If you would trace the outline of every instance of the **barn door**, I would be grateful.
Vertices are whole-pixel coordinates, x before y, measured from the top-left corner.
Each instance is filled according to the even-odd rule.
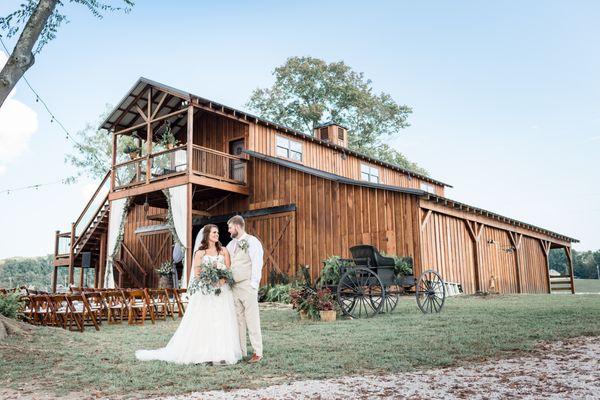
[[[296,232],[295,211],[282,213],[272,214],[262,216],[246,218],[247,231],[258,238],[262,243],[264,251],[264,259],[261,285],[266,285],[269,281],[269,276],[278,275],[282,274],[291,277],[295,275],[296,271]]]

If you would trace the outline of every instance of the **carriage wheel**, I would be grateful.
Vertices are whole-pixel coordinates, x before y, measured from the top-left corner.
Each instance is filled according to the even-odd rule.
[[[338,284],[337,295],[338,302],[343,313],[354,318],[370,317],[379,313],[384,303],[385,295],[385,291],[380,279],[373,271],[367,268],[359,267],[348,269],[342,276]]]
[[[417,304],[423,313],[438,313],[442,310],[445,300],[446,294],[444,282],[439,274],[436,271],[428,270],[421,274],[415,285],[416,289],[416,296]]]
[[[399,301],[400,295],[400,287],[396,281],[391,286],[385,287],[385,299],[381,311],[383,313],[389,313],[393,311],[396,307]]]

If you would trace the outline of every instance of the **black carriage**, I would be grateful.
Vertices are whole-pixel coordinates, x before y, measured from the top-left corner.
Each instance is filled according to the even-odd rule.
[[[417,279],[414,275],[403,275],[397,276],[395,270],[395,262],[393,258],[381,255],[375,247],[370,245],[359,245],[350,248],[352,259],[341,259],[341,276],[338,284],[332,288],[337,295],[337,300],[343,313],[354,318],[368,317],[381,313],[393,312],[398,303],[400,295],[414,291],[418,307],[424,313],[439,313],[442,309],[445,301],[446,293],[445,285],[439,273],[433,270],[424,271]]]

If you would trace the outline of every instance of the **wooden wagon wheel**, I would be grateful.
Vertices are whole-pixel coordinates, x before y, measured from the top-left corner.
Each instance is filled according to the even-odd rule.
[[[381,309],[381,313],[389,313],[393,311],[396,307],[399,301],[401,289],[399,282],[395,281],[390,285],[385,288],[385,298]]]
[[[439,274],[433,270],[427,270],[421,274],[415,285],[417,305],[423,313],[438,313],[442,310],[445,300],[446,294],[444,282]]]
[[[382,283],[377,274],[370,269],[362,267],[349,268],[342,276],[339,282],[337,290],[337,296],[338,302],[343,313],[354,318],[369,317],[373,316],[379,313],[384,303],[385,295],[385,291]]]

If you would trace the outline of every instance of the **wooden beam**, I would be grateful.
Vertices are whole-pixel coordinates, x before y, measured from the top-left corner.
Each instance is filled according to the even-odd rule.
[[[142,117],[144,121],[148,122],[148,118],[144,113],[141,108],[137,105],[135,107],[138,112]]]
[[[104,282],[103,278],[105,273],[107,250],[106,251],[107,232],[102,234],[100,239],[99,262],[99,267],[97,270],[95,285],[96,288],[103,288]]]
[[[423,231],[431,216],[433,212],[431,211],[433,210],[427,210],[421,222],[420,230]]]
[[[193,119],[194,107],[190,104],[187,109],[187,173],[189,177],[193,174],[192,170],[193,170],[192,166],[193,162]]]
[[[548,293],[551,293],[550,279],[549,270],[549,253],[551,242],[546,240],[541,240],[540,238],[539,243],[542,248],[546,266],[547,290]]]
[[[113,127],[116,127],[127,114],[131,109],[133,105],[137,105],[137,103],[146,91],[147,90],[149,85],[147,83],[142,90],[140,92],[134,99],[127,108],[124,109],[121,115],[113,124]]]
[[[129,197],[152,192],[160,190],[185,184],[189,182],[188,175],[181,175],[173,178],[170,178],[155,182],[145,185],[138,186],[130,189],[126,189],[120,190],[109,195],[109,200],[116,200],[122,198]]]
[[[75,247],[75,223],[72,223],[71,226],[70,245],[69,268],[68,273],[69,285],[72,285],[74,282],[74,267],[75,259],[74,255]]]
[[[569,269],[569,277],[571,288],[571,293],[573,294],[575,293],[574,280],[573,264],[571,247],[565,245],[564,249],[567,257],[567,261]]]
[[[222,181],[194,174],[195,175],[190,176],[190,181],[195,184],[199,185],[236,193],[247,195],[249,194],[249,187]]]
[[[220,199],[209,207],[207,209],[206,207],[206,212],[210,211],[211,210],[223,202],[227,199],[233,194],[230,193]],[[210,216],[210,213],[207,214]]]
[[[186,263],[187,275],[188,282],[191,275],[193,259],[193,245],[194,241],[192,235],[193,237],[193,224],[192,226],[193,219],[191,211],[193,207],[192,200],[192,193],[193,187],[191,183],[187,183],[187,188],[186,229],[187,233],[186,235],[187,239],[184,245],[186,248]]]
[[[516,269],[515,274],[517,286],[517,293],[522,293],[521,280],[520,273],[521,269],[520,256],[520,252],[521,240],[523,235],[509,231],[509,238],[514,249],[515,261]]]
[[[478,236],[472,222],[467,220],[463,220],[466,226],[472,241],[474,258],[474,267],[473,271],[475,287],[475,291],[476,293],[481,291],[480,277],[479,275],[480,267],[479,246],[478,248],[480,236]]]
[[[163,94],[156,108],[152,114],[150,118],[150,119],[154,119],[160,110],[168,94],[169,93],[163,92]]]
[[[566,246],[570,246],[570,242],[550,236],[546,234],[535,231],[531,228],[523,228],[507,223],[505,223],[464,211],[447,207],[439,204],[434,203],[434,201],[430,200],[421,199],[419,203],[421,208],[434,211],[439,213],[466,220],[482,223],[487,225],[493,227],[507,231],[512,231],[532,238],[544,240],[550,240],[554,243]]]

